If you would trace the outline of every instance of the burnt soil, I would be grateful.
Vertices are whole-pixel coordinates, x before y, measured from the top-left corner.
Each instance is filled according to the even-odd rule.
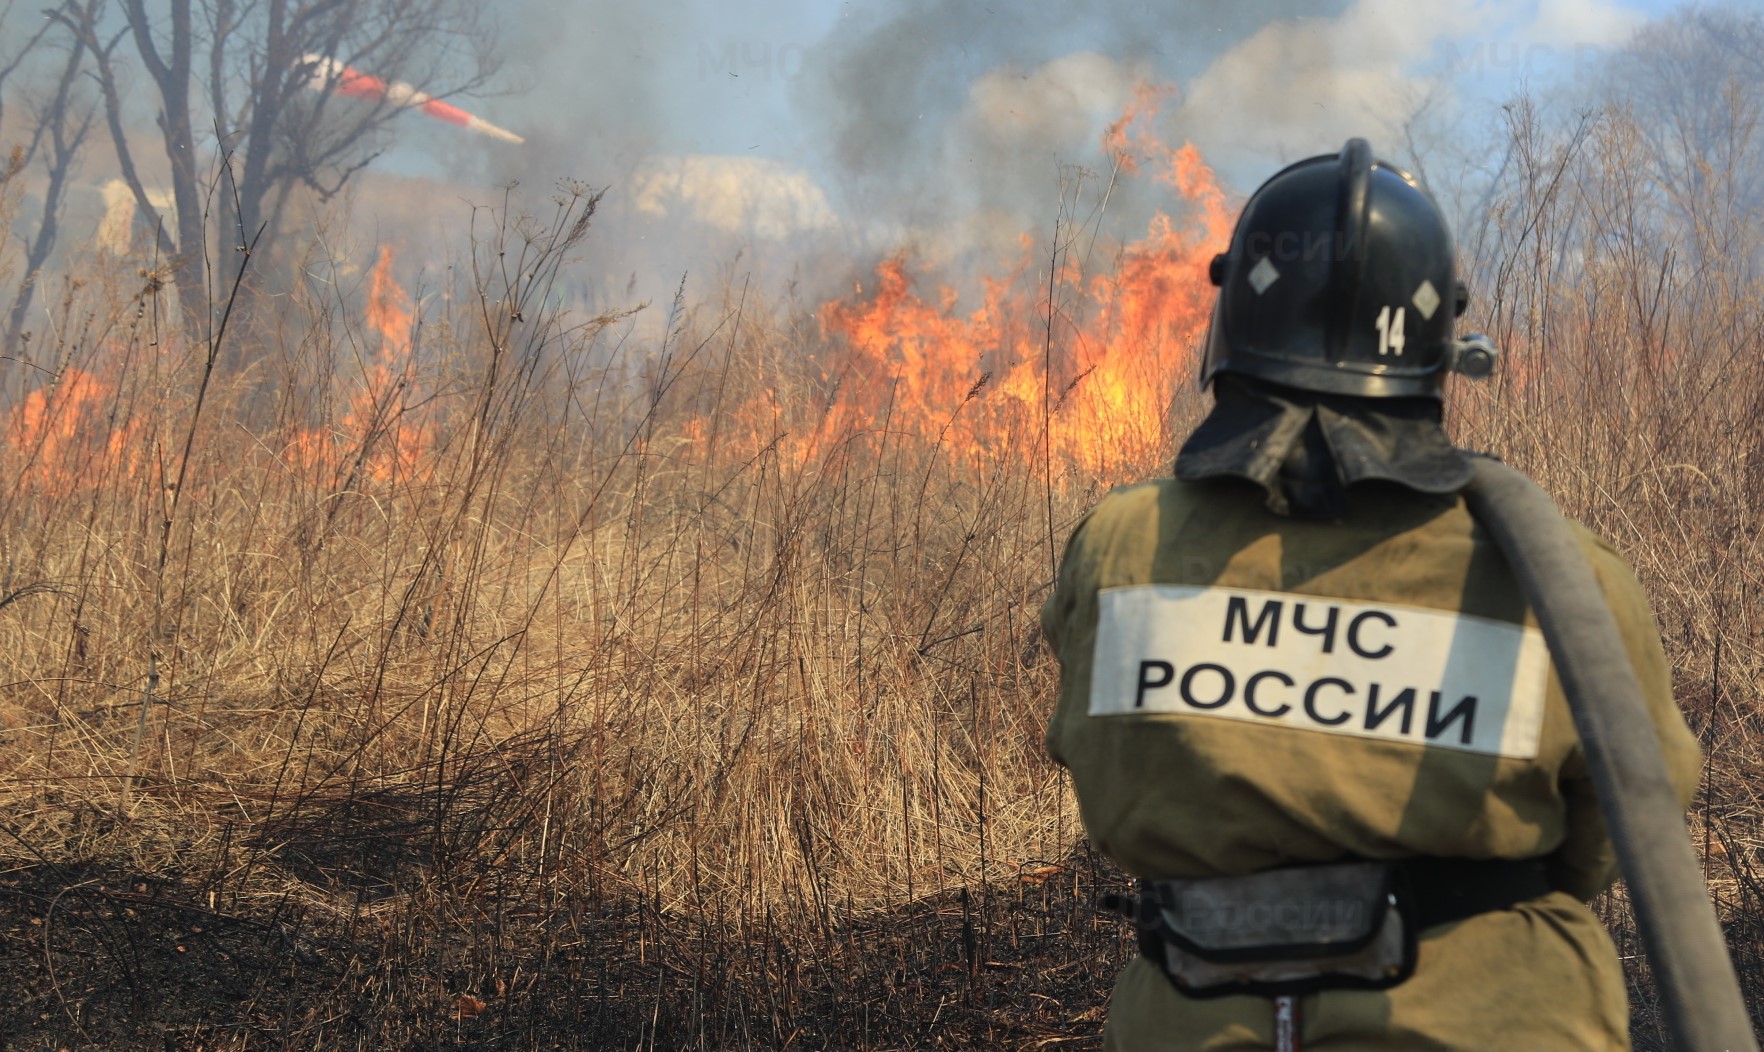
[[[729,919],[665,910],[646,895],[576,887],[499,886],[493,877],[450,883],[432,879],[394,895],[358,891],[344,906],[298,894],[230,899],[232,882],[201,874],[175,879],[92,865],[41,864],[0,873],[0,1052],[293,1049],[745,1049],[1096,1048],[1112,976],[1134,951],[1127,929],[1098,907],[1101,894],[1127,889],[1120,876],[1083,851],[997,886],[947,890],[877,911],[821,903],[819,922],[786,925],[767,916]]]
[[[624,884],[518,881],[494,866],[446,875],[373,843],[377,866],[352,868],[318,851],[283,858],[276,884],[225,873],[151,876],[112,866],[39,861],[0,870],[0,1052],[241,1052],[245,1050],[485,1050],[832,1049],[874,1052],[914,1049],[1098,1049],[1112,978],[1136,951],[1129,929],[1102,906],[1104,895],[1129,892],[1129,881],[1082,845],[1059,861],[1028,863],[1011,879],[989,886],[947,889],[877,910],[817,902],[812,921],[787,922],[768,915],[727,918],[670,908]],[[1636,1052],[1667,1048],[1657,997],[1621,890],[1595,902],[1628,968]],[[1729,941],[1750,1002],[1756,1005],[1764,964],[1755,898],[1728,903]]]

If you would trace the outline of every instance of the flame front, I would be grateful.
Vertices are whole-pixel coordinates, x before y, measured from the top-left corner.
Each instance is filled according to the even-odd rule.
[[[1055,472],[1067,467],[1094,481],[1119,481],[1146,470],[1169,452],[1171,400],[1195,374],[1195,353],[1208,325],[1213,298],[1206,265],[1228,240],[1231,227],[1224,191],[1193,145],[1169,149],[1143,128],[1165,92],[1143,88],[1125,115],[1108,129],[1103,140],[1122,175],[1150,168],[1180,195],[1184,206],[1180,219],[1158,212],[1142,239],[1119,248],[1113,272],[1086,277],[1073,253],[1056,248],[1039,278],[1025,282],[1033,259],[1030,244],[1002,278],[987,279],[981,306],[965,314],[957,311],[955,291],[940,284],[934,297],[922,294],[906,258],[896,255],[878,266],[874,291],[824,305],[819,314],[824,331],[847,351],[822,378],[839,393],[820,431],[828,435],[884,419],[977,461],[1006,452],[1022,456],[1045,450]]]
[[[419,470],[423,454],[433,446],[433,422],[416,419],[409,410],[411,386],[414,380],[416,316],[412,299],[393,277],[394,253],[383,245],[370,276],[363,316],[367,326],[378,338],[377,351],[364,365],[361,382],[350,391],[346,409],[335,429],[296,428],[285,441],[285,460],[293,464],[330,473],[339,487],[350,490],[364,481],[386,483],[409,478]]]
[[[26,393],[0,424],[0,436],[14,466],[17,492],[55,497],[152,476],[168,487],[178,468],[173,461],[189,411],[149,388],[144,394],[140,375],[129,372],[130,356],[120,348],[102,348],[91,363],[64,366],[53,382]],[[364,314],[367,326],[378,338],[376,351],[363,364],[359,381],[345,388],[344,403],[331,425],[312,426],[310,420],[291,420],[282,425],[279,444],[251,442],[245,451],[272,453],[285,467],[339,489],[414,480],[423,470],[424,457],[435,446],[435,423],[414,409],[416,315],[411,298],[392,277],[393,252],[383,248],[370,275]],[[177,354],[159,351],[162,366]]]
[[[1102,136],[1119,178],[1151,174],[1175,191],[1181,208],[1154,216],[1141,239],[1112,248],[1062,225],[1051,254],[1024,236],[1019,254],[982,280],[978,305],[964,309],[955,290],[899,253],[880,262],[868,287],[818,308],[821,346],[782,367],[806,381],[811,394],[767,389],[692,417],[675,422],[684,439],[722,444],[745,456],[772,448],[803,466],[863,434],[903,436],[959,466],[1028,464],[1054,478],[1106,484],[1145,474],[1170,454],[1172,403],[1195,374],[1195,355],[1209,321],[1213,297],[1206,266],[1231,233],[1226,198],[1214,173],[1192,145],[1168,148],[1145,128],[1166,92],[1147,88]],[[382,247],[369,278],[363,318],[379,339],[333,411],[329,402],[295,410],[255,448],[330,492],[419,482],[432,470],[440,426],[430,399],[418,398],[415,304],[394,278],[392,250]],[[180,418],[149,405],[139,423],[121,412],[121,353],[114,362],[64,370],[60,382],[27,395],[5,422],[5,439],[21,465],[20,479],[42,491],[69,492],[101,479],[136,478],[175,447]],[[1109,261],[1100,273],[1086,269],[1090,259]]]
[[[133,478],[142,461],[134,427],[119,410],[119,385],[113,379],[70,365],[49,385],[30,392],[7,419],[4,438],[21,463],[19,483],[48,495],[64,494],[122,477]]]
[[[433,445],[433,428],[429,422],[409,418],[409,390],[414,378],[416,318],[411,297],[392,277],[393,252],[383,246],[370,280],[366,320],[380,338],[379,350],[354,398],[344,422],[344,432],[358,436],[365,452],[376,454],[365,461],[374,479],[384,482],[397,477],[408,477],[416,470],[421,455]]]

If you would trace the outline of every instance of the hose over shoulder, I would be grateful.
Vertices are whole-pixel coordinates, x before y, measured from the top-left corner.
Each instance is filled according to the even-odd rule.
[[[1694,1052],[1756,1052],[1758,1046],[1669,774],[1614,618],[1580,545],[1550,497],[1522,474],[1495,461],[1478,458],[1475,479],[1464,492],[1471,514],[1491,533],[1513,569],[1537,617],[1567,699],[1663,1001],[1674,1047]]]

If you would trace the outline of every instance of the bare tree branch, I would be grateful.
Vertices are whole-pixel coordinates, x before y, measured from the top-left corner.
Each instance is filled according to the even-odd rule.
[[[223,149],[230,148],[233,135],[233,126],[227,100],[227,82],[224,58],[232,35],[237,26],[234,0],[213,0],[205,6],[205,14],[211,33],[208,69],[210,105],[217,136]]]
[[[46,19],[21,47],[11,59],[0,65],[0,88],[3,88],[6,81],[22,64],[46,34],[53,24]],[[5,25],[9,20],[15,6],[15,0],[8,0],[4,8],[0,10],[0,29],[4,29]],[[0,92],[0,119],[4,118],[4,95]]]
[[[98,37],[98,23],[104,10],[105,0],[86,0],[83,6],[75,0],[69,0],[65,7],[51,13],[51,17],[65,25],[76,34],[93,57],[94,69],[104,107],[107,126],[123,180],[134,199],[138,215],[155,232],[157,252],[169,259],[175,258],[177,251],[160,213],[147,194],[138,172],[123,121],[122,106],[113,64],[113,52],[127,34],[126,28],[101,44]]]
[[[75,35],[50,102],[37,109],[31,152],[35,153],[39,143],[46,135],[50,144],[42,214],[37,231],[27,250],[24,275],[15,293],[6,326],[4,345],[10,348],[17,347],[35,290],[44,267],[58,240],[60,219],[67,182],[90,130],[95,114],[90,105],[75,116],[71,103],[73,90],[83,68],[87,51],[84,41]]]
[[[372,76],[406,81],[437,97],[483,85],[494,68],[485,53],[462,65],[451,52],[453,39],[482,39],[483,7],[459,0],[202,0],[200,33],[179,28],[175,0],[169,38],[175,54],[164,63],[165,34],[136,29],[134,38],[145,46],[158,40],[161,63],[176,78],[179,41],[203,36],[208,52],[203,62],[211,120],[236,156],[237,197],[241,220],[248,229],[264,224],[267,211],[280,220],[287,185],[306,187],[321,199],[333,196],[381,152],[385,126],[403,113],[394,100],[351,97],[337,93],[343,77],[341,62]],[[134,27],[142,25],[145,0],[126,0]],[[190,110],[190,99],[180,102],[162,90],[166,110]],[[174,180],[194,184],[187,174],[174,170]],[[276,224],[268,224],[271,245],[275,244]],[[168,138],[181,130],[175,122],[167,127]],[[190,240],[180,221],[180,241]]]
[[[337,194],[384,151],[390,122],[407,113],[400,96],[370,86],[398,81],[437,99],[483,88],[495,70],[486,5],[470,0],[113,0],[62,0],[50,18],[73,33],[87,54],[123,179],[143,220],[155,227],[159,250],[172,261],[172,275],[191,335],[202,338],[210,324],[207,264],[209,210],[203,206],[213,192],[215,146],[231,158],[229,170],[238,223],[246,230],[264,229],[272,249],[292,189],[325,200]],[[128,53],[132,50],[154,105],[173,208],[146,185],[158,165],[141,163],[139,132],[129,126],[140,100],[126,91]]]

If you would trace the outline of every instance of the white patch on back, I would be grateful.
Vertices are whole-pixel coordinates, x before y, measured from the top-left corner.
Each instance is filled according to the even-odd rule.
[[[1537,756],[1550,666],[1546,644],[1538,630],[1517,624],[1416,607],[1231,588],[1147,585],[1101,591],[1088,714],[1100,718],[1155,713],[1233,720],[1523,759]]]

